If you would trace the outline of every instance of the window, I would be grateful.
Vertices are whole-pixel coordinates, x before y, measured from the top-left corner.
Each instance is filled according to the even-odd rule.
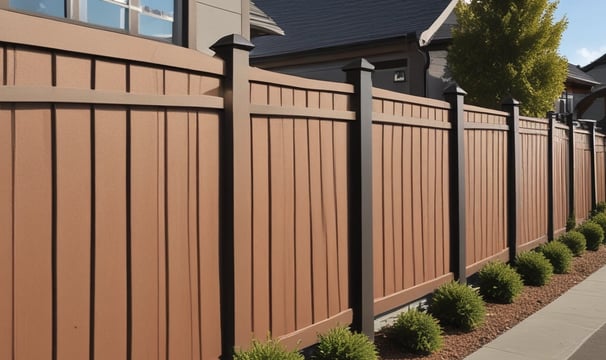
[[[182,33],[177,26],[183,26],[183,21],[177,15],[180,11],[179,6],[180,0],[9,0],[9,8],[56,17],[61,17],[119,30],[134,34],[143,35],[178,44],[183,44]]]

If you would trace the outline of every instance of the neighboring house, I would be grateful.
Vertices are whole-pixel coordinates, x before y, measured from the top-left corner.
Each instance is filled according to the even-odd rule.
[[[575,109],[578,117],[598,120],[599,122],[598,126],[602,128],[606,128],[606,54],[581,69],[597,81],[598,85],[594,86],[590,94],[589,94],[576,105]]]
[[[345,75],[341,69],[347,63],[363,56],[375,66],[373,84],[378,87],[415,95],[441,98],[446,81],[446,48],[451,39],[451,27],[455,24],[454,9],[458,0],[378,0],[374,1],[360,0],[256,0],[255,2],[284,29],[285,36],[266,36],[252,40],[256,46],[251,55],[251,64],[265,69],[322,80],[345,81]]]
[[[559,104],[555,110],[559,112],[571,112],[583,98],[587,97],[592,92],[592,88],[599,84],[599,82],[576,65],[568,63],[568,71],[567,78],[565,82],[565,89],[563,95],[559,100]],[[568,104],[568,108],[566,108],[566,104]]]
[[[55,18],[63,18],[133,35],[149,37],[210,53],[209,47],[222,37],[231,34],[240,34],[246,38],[269,34],[284,34],[278,25],[250,0],[194,0],[190,1],[180,0],[0,0],[0,8]]]

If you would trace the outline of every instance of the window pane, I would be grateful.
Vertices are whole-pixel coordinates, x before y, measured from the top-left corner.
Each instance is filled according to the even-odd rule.
[[[143,35],[151,36],[163,39],[167,41],[172,41],[173,30],[174,4],[174,0],[141,0],[141,13],[139,17],[139,33]]]
[[[9,7],[15,9],[39,13],[51,16],[60,17],[65,17],[65,4],[64,0],[9,0]]]
[[[126,30],[128,29],[128,20],[127,13],[128,0],[81,0],[81,20],[93,24],[115,28]]]

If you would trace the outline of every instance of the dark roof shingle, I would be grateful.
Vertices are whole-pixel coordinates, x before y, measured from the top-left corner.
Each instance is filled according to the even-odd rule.
[[[317,0],[255,0],[256,4],[272,18],[285,32],[285,36],[267,36],[254,39],[255,47],[251,56],[256,57],[302,52],[308,50],[371,42],[377,40],[401,37],[413,33],[418,36],[421,32],[429,28],[452,1],[446,0]]]

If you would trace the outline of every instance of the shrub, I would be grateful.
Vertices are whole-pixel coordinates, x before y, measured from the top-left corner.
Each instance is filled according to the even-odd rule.
[[[591,220],[601,226],[603,230],[606,234],[606,213],[602,212],[598,212]]]
[[[586,240],[583,234],[576,231],[569,231],[569,232],[562,234],[557,240],[565,244],[572,252],[574,256],[581,256],[586,249]]]
[[[484,301],[477,291],[465,285],[455,282],[450,282],[439,287],[434,293],[429,308],[429,312],[435,316],[443,325],[449,325],[466,331],[470,331],[482,325],[484,321],[486,311]]]
[[[325,334],[319,336],[319,342],[314,352],[313,359],[320,360],[373,360],[377,359],[377,351],[375,346],[366,335],[358,333],[352,333],[349,329],[342,327],[337,327],[329,331]]]
[[[515,262],[517,271],[521,276],[525,285],[536,286],[542,286],[549,282],[553,273],[553,267],[547,258],[541,253],[532,251],[528,251],[518,255]]]
[[[412,309],[399,315],[394,324],[388,329],[387,333],[390,339],[405,351],[422,354],[428,354],[440,349],[442,345],[442,330],[437,319],[430,314],[422,312],[417,309]]]
[[[500,303],[512,303],[516,297],[520,294],[523,288],[523,282],[519,274],[510,266],[502,262],[493,262],[484,266],[479,273],[479,285],[480,293],[485,300]]]
[[[279,359],[282,360],[304,360],[304,356],[296,351],[288,351],[284,346],[280,344],[278,340],[268,339],[268,342],[262,343],[256,340],[253,340],[250,350],[236,350],[234,356],[234,360],[275,360]]]
[[[566,232],[568,232],[574,230],[576,226],[576,219],[574,213],[567,218],[566,223]]]
[[[601,202],[597,203],[595,208],[594,211],[595,214],[602,213],[606,213],[606,202]]]
[[[572,260],[573,256],[572,251],[564,244],[561,242],[553,241],[548,243],[541,245],[538,249],[549,261],[552,265],[554,269],[554,273],[561,274],[568,273],[571,267]]]
[[[596,223],[592,221],[587,221],[580,225],[577,229],[577,231],[583,234],[586,240],[586,249],[593,251],[597,251],[602,243],[604,238],[604,231],[601,226]]]

